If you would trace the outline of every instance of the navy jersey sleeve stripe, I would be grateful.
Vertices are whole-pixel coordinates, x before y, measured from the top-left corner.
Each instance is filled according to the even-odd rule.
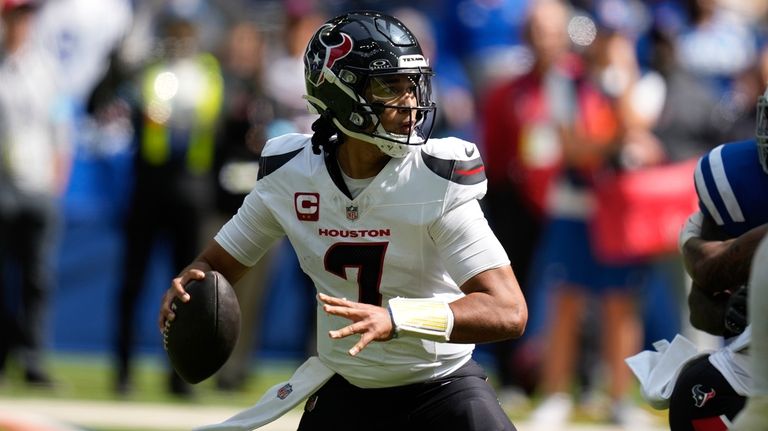
[[[271,156],[261,156],[259,163],[259,170],[257,180],[259,180],[277,170],[303,150],[303,147],[288,153]]]
[[[455,183],[463,185],[471,185],[478,184],[486,180],[485,169],[481,159],[477,158],[466,161],[441,159],[430,155],[422,150],[422,158],[431,171],[443,178]]]

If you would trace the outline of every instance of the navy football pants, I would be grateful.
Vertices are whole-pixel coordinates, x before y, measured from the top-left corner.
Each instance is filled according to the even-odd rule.
[[[495,392],[487,382],[484,371],[477,363],[471,361],[450,376],[426,382],[389,388],[365,389],[354,386],[337,374],[308,399],[299,427],[300,431],[384,430],[391,431],[425,430],[458,431],[515,431],[516,429],[500,406]]]

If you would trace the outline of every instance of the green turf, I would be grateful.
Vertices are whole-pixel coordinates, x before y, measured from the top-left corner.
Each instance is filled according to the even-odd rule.
[[[55,399],[110,400],[125,400],[145,402],[178,403],[202,403],[208,405],[249,405],[261,397],[264,391],[275,384],[290,377],[298,364],[293,362],[264,362],[259,365],[255,365],[244,386],[243,390],[234,392],[224,392],[216,389],[214,377],[194,386],[193,399],[182,399],[167,392],[167,368],[159,358],[151,357],[142,358],[136,361],[132,389],[128,395],[122,396],[114,392],[114,372],[108,358],[102,356],[57,354],[49,361],[51,373],[57,385],[52,389],[46,389],[30,387],[23,383],[21,372],[11,363],[7,374],[0,385],[0,397],[21,397],[38,398],[42,396]],[[260,373],[259,366],[265,371]]]

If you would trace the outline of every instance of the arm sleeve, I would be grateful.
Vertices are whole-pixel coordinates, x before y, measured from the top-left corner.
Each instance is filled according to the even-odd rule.
[[[278,239],[284,236],[284,232],[281,226],[263,201],[261,196],[254,190],[246,198],[238,211],[221,229],[214,238],[223,248],[242,264],[250,267],[254,265]]]
[[[460,286],[472,277],[486,270],[508,265],[510,261],[504,249],[490,228],[477,200],[470,200],[446,213],[429,227],[429,232],[444,263],[447,270],[454,281]]]

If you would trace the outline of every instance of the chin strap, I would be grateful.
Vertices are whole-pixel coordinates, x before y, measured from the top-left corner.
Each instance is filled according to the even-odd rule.
[[[454,315],[447,301],[433,298],[407,298],[397,297],[388,300],[388,309],[392,319],[395,337],[401,336],[408,336],[442,342],[449,341],[454,323]]]

